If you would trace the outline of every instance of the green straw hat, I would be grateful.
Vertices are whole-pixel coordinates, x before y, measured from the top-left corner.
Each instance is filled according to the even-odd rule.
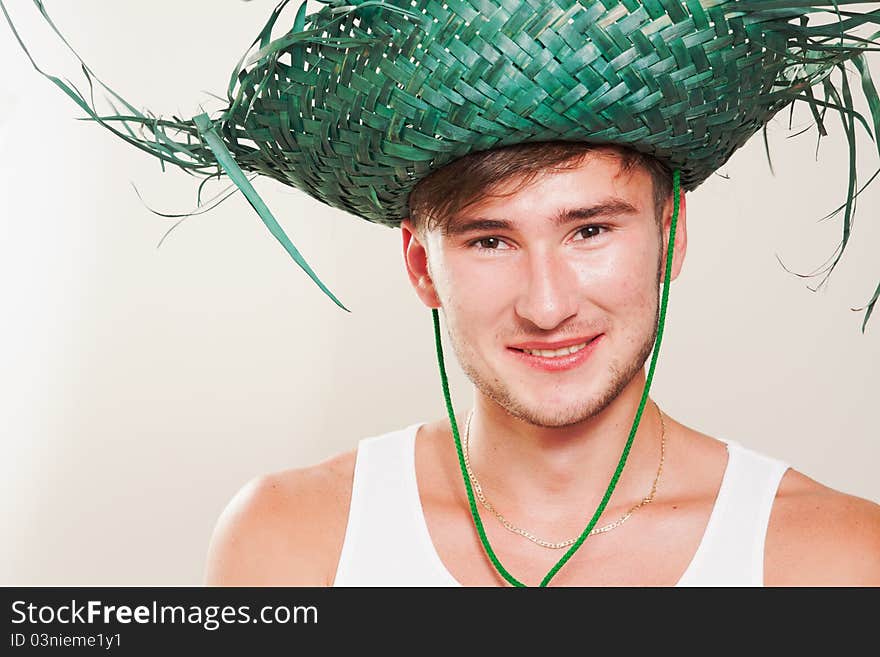
[[[82,63],[88,82],[102,84],[125,109],[102,115],[77,88],[43,72],[94,119],[137,147],[206,179],[226,174],[238,186],[288,253],[340,307],[345,308],[309,267],[250,184],[247,171],[299,188],[322,202],[372,222],[396,228],[409,215],[408,200],[412,188],[429,173],[469,153],[517,143],[558,140],[622,144],[655,157],[680,174],[682,189],[694,190],[761,128],[778,112],[800,100],[810,105],[820,136],[825,135],[824,114],[830,108],[840,113],[851,154],[846,202],[829,217],[845,209],[842,241],[828,274],[839,261],[850,237],[856,194],[856,121],[875,139],[880,153],[880,103],[864,53],[876,49],[880,10],[853,11],[862,1],[626,0],[372,0],[360,1],[320,0],[321,10],[307,15],[305,1],[299,7],[292,26],[276,24],[288,0],[281,1],[231,74],[227,107],[210,118],[206,112],[187,120],[164,120],[142,112],[110,90]],[[857,68],[872,121],[855,111],[845,63]],[[880,295],[880,284],[867,305],[862,332]],[[34,4],[59,35],[40,0]],[[830,79],[835,68],[841,72],[839,86]]]

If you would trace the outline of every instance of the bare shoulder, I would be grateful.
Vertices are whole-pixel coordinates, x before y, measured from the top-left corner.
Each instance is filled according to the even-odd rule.
[[[765,547],[765,585],[772,586],[880,586],[880,506],[868,500],[832,489],[791,468],[783,476],[772,510]]]
[[[764,584],[768,586],[880,586],[880,504],[831,488],[790,467],[781,479],[773,505],[767,530],[764,559]],[[691,485],[700,484],[699,471],[716,472],[719,454],[726,450],[716,438],[686,429],[686,459],[691,469],[681,478]]]
[[[312,466],[279,471],[258,476],[247,482],[231,499],[217,521],[209,545],[204,578],[206,585],[237,586],[327,586],[331,584],[344,537],[350,500],[356,450],[351,450]]]

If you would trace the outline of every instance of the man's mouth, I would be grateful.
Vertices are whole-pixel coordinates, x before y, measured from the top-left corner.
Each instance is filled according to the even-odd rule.
[[[589,340],[572,346],[554,350],[540,349],[518,349],[531,355],[554,358],[565,356],[579,351],[587,346],[593,340]]]
[[[517,351],[526,353],[533,356],[538,356],[546,358],[561,358],[576,353],[591,344],[600,335],[596,335],[591,338],[582,339],[577,342],[567,340],[568,344],[555,346],[553,348],[545,347],[532,343],[524,343],[519,346],[511,346],[510,348]]]
[[[587,362],[600,345],[604,334],[600,334],[590,339],[577,338],[581,341],[551,349],[537,348],[533,342],[527,347],[508,347],[510,353],[524,364],[545,372],[560,372],[573,369]]]

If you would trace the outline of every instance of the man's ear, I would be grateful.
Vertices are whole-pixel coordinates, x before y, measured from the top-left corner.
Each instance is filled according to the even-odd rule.
[[[410,219],[406,218],[400,224],[403,243],[404,260],[409,278],[418,296],[428,308],[440,308],[441,304],[435,288],[434,283],[429,271],[427,251],[425,245],[418,235]]]
[[[676,222],[676,230],[671,273],[671,280],[676,280],[682,268],[687,248],[686,195],[685,189],[680,189],[679,213]],[[663,237],[663,251],[661,275],[661,283],[665,274],[666,260],[666,255],[668,248],[673,210],[674,210],[673,198],[671,194],[664,208]]]

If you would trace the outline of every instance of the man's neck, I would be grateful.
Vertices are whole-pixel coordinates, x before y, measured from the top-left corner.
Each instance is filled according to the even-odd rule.
[[[512,416],[477,390],[470,428],[469,449],[470,464],[488,499],[496,508],[540,512],[543,518],[558,513],[561,518],[570,517],[572,509],[596,508],[603,497],[629,437],[644,388],[645,379],[643,369],[613,401],[597,414],[577,424],[558,428],[539,427]],[[646,404],[622,474],[617,483],[609,506],[632,505],[648,494],[659,464],[660,453],[661,423],[657,409],[649,397]],[[463,423],[458,429],[464,443],[465,427]]]

